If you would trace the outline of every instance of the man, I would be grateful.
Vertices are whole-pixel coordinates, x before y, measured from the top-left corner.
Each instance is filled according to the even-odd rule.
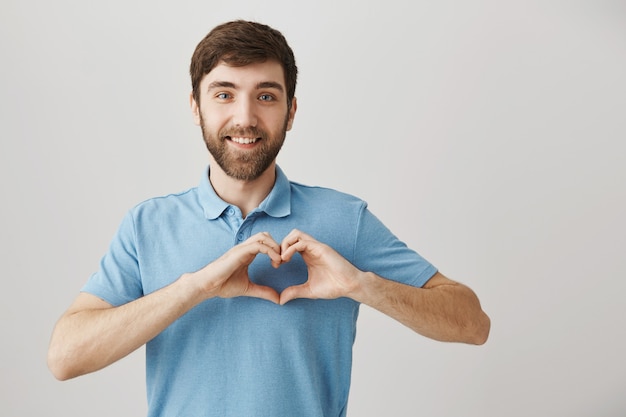
[[[145,344],[149,416],[346,416],[354,336],[359,306],[363,302],[427,337],[439,340],[481,344],[487,340],[490,323],[471,289],[446,278],[424,259],[403,244],[370,213],[362,200],[336,191],[290,183],[275,162],[298,107],[295,95],[297,69],[291,49],[279,31],[255,22],[233,21],[216,27],[201,41],[193,55],[190,69],[192,81],[191,109],[209,150],[211,160],[199,186],[182,193],[148,200],[132,209],[123,221],[100,266],[54,329],[47,361],[54,375],[63,380],[104,368]]]

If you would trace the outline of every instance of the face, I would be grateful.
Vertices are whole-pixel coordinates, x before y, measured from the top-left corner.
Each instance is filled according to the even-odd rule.
[[[200,83],[199,104],[191,97],[191,106],[195,122],[201,127],[205,143],[217,165],[229,176],[239,180],[250,181],[255,179],[273,165],[285,139],[286,133],[291,128],[296,109],[295,97],[291,109],[288,109],[283,69],[277,61],[267,61],[240,67],[234,67],[221,63],[208,73]]]

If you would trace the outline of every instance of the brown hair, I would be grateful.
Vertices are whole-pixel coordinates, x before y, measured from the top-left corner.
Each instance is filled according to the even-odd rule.
[[[222,61],[231,66],[243,66],[253,63],[263,62],[269,59],[275,59],[282,65],[284,72],[288,104],[290,109],[295,92],[297,77],[297,68],[293,52],[282,34],[269,26],[255,22],[236,20],[219,25],[209,32],[196,47],[191,60],[190,71],[193,97],[199,105],[199,86],[203,77]]]

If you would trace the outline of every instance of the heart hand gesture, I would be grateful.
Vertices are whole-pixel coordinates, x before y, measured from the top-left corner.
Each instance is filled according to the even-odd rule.
[[[278,303],[280,296],[273,288],[256,284],[249,279],[248,268],[258,254],[263,253],[270,258],[273,266],[277,267],[281,264],[280,247],[266,231],[252,236],[240,244],[233,247],[222,256],[199,271],[200,282],[203,282],[202,288],[208,298],[213,297],[229,298],[241,296],[257,297]]]
[[[295,229],[285,237],[280,245],[266,232],[258,233],[240,244],[232,248],[219,258],[198,272],[203,291],[207,298],[216,297],[229,298],[243,296],[262,298],[282,305],[296,298],[323,299],[333,299],[346,296],[353,297],[359,288],[359,277],[362,273],[331,247],[316,240],[307,234]],[[248,267],[259,253],[266,254],[271,260],[273,266],[277,268],[283,263],[290,262],[295,253],[300,253],[307,266],[308,280],[304,284],[288,287],[280,295],[271,287],[256,284],[249,279]]]
[[[284,238],[281,244],[281,257],[283,262],[289,262],[296,252],[300,253],[307,266],[308,274],[308,279],[306,283],[286,288],[280,295],[280,304],[284,304],[296,298],[323,299],[333,299],[346,296],[353,296],[359,287],[359,277],[362,272],[355,267],[342,256],[329,246],[318,241],[309,235],[298,230],[294,230]]]

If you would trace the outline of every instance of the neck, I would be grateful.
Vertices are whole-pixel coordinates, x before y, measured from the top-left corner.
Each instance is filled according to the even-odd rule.
[[[227,203],[237,206],[241,211],[244,218],[262,202],[271,191],[274,185],[276,177],[276,165],[274,161],[257,179],[249,181],[235,179],[227,175],[219,166],[215,161],[211,161],[209,177],[211,184],[218,196]]]

